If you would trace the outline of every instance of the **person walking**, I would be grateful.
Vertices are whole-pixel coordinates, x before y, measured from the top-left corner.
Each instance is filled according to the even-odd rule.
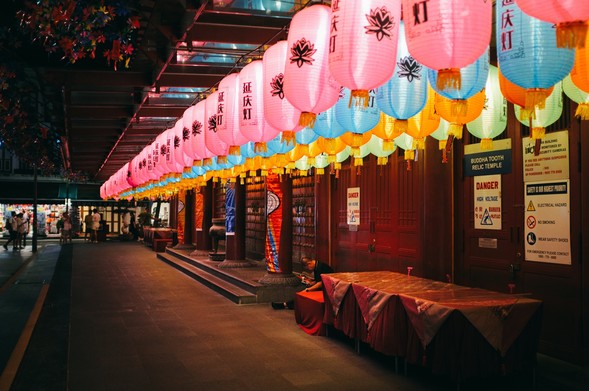
[[[98,231],[100,227],[100,223],[101,217],[97,209],[93,209],[92,220],[92,229],[91,242],[96,243],[98,243]]]
[[[16,217],[16,213],[17,212],[13,211],[11,213],[11,217],[8,218],[6,222],[6,228],[8,229],[9,233],[9,238],[5,244],[3,246],[5,250],[8,250],[8,245],[12,242],[13,246],[13,250],[16,250],[16,242],[15,242],[18,230],[17,226]]]
[[[16,227],[17,233],[15,241],[16,243],[14,250],[18,249],[19,250],[24,248],[22,244],[23,237],[25,228],[24,226],[25,224],[23,218],[23,213],[18,213],[16,216],[16,223],[17,221]]]
[[[84,241],[87,241],[92,239],[92,234],[93,214],[89,213],[85,216],[84,220],[85,226],[85,232]]]
[[[23,227],[22,242],[22,246],[26,248],[26,239],[29,233],[30,227],[30,219],[29,215],[26,210],[27,209],[23,209]]]

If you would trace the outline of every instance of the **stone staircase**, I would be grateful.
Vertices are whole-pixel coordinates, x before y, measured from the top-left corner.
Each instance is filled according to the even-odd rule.
[[[266,266],[264,262],[249,261],[250,267],[228,268],[219,268],[220,261],[210,261],[208,252],[183,250],[167,247],[165,252],[157,253],[157,258],[197,281],[222,295],[237,304],[247,304],[268,303],[276,301],[281,302],[293,300],[295,293],[303,287],[265,285],[258,282],[266,274]]]

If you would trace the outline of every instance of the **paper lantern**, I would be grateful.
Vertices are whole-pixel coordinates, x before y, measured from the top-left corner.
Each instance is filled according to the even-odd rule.
[[[366,149],[368,152],[377,157],[377,165],[386,165],[388,161],[388,157],[396,150],[395,146],[393,146],[392,150],[385,149],[383,145],[384,141],[378,137],[373,134],[369,141],[364,145],[360,147],[361,151],[361,156],[363,153],[363,149]]]
[[[395,71],[389,80],[377,89],[376,99],[377,105],[382,112],[399,120],[395,122],[396,126],[401,128],[397,130],[399,134],[406,130],[406,123],[402,122],[418,113],[424,107],[428,93],[428,77],[427,68],[413,58],[409,52],[406,44],[404,23],[400,22],[398,46]]]
[[[492,10],[493,2],[484,0],[469,1],[457,0],[437,0],[433,1],[413,0],[402,0],[404,20],[409,51],[415,59],[429,68],[438,70],[438,88],[443,89],[450,87],[460,87],[460,69],[472,63],[482,55],[490,44],[492,31]]]
[[[486,98],[486,102],[480,115],[472,121],[467,123],[467,130],[472,134],[481,140],[481,150],[489,150],[493,148],[492,139],[500,134],[506,129],[507,123],[507,102],[501,93],[498,78],[498,69],[492,65],[489,71],[489,75],[485,89]]]
[[[571,0],[516,0],[517,5],[527,14],[538,19],[551,23],[556,24],[556,39],[558,47],[574,48],[583,46],[587,33],[587,20],[589,20],[589,2],[585,1]]]
[[[308,146],[310,144],[317,140],[319,136],[314,132],[313,128],[309,127],[304,127],[299,131],[295,134],[296,138],[296,145],[295,149],[297,149],[297,153],[304,155],[309,155]]]
[[[217,128],[217,122],[218,100],[219,92],[215,91],[208,96],[205,101],[205,110],[206,122],[204,128],[204,138],[207,149],[214,155],[218,156],[218,161],[222,164],[227,161],[226,157],[230,146],[218,137]]]
[[[184,112],[182,116],[182,135],[184,143],[184,151],[187,156],[193,159],[194,154],[193,147],[192,139],[193,135],[192,131],[193,113],[194,106],[189,106]]]
[[[167,130],[165,130],[156,138],[159,148],[157,161],[154,166],[160,174],[160,178],[167,176],[172,170],[171,165],[168,165],[168,161],[170,161],[171,156],[168,151],[168,146],[171,145],[171,141],[167,137]],[[170,142],[168,145],[169,140]]]
[[[380,111],[377,106],[375,100],[376,91],[371,89],[368,93],[368,101],[367,105],[354,105],[350,106],[348,103],[352,96],[352,92],[349,88],[342,87],[342,98],[338,100],[335,106],[335,111],[336,119],[343,128],[347,131],[361,134],[374,128],[380,120]]]
[[[521,107],[520,114],[523,118],[527,118],[534,113],[533,107],[531,108],[526,108],[526,100],[527,90],[510,81],[502,74],[500,69],[498,69],[498,76],[499,84],[502,95],[506,98],[508,102]],[[554,86],[552,86],[548,88],[542,93],[548,96],[553,90]]]
[[[293,144],[295,143],[294,133],[302,128],[298,124],[301,113],[301,111],[293,106],[286,98],[284,92],[284,79],[285,65],[287,60],[288,46],[287,41],[279,41],[266,50],[263,57],[263,70],[264,86],[263,90],[264,114],[267,121],[272,127],[283,131],[282,137],[287,141]]]
[[[165,131],[166,135],[167,147],[167,164],[170,169],[170,173],[175,174],[181,174],[184,168],[184,160],[183,151],[181,147],[181,137],[180,133],[182,124],[181,120],[177,120],[174,126]]]
[[[330,108],[320,113],[316,118],[315,125],[313,128],[314,132],[323,139],[322,144],[325,148],[325,152],[332,156],[336,155],[327,151],[331,150],[335,150],[335,143],[339,136],[340,136],[347,131],[338,121],[336,115],[335,105]],[[343,94],[341,94],[340,99],[343,99]]]
[[[439,127],[440,117],[435,110],[435,94],[430,86],[428,97],[426,104],[421,111],[409,119],[406,133],[414,138],[416,144],[415,147],[419,149],[424,149],[424,142],[426,137],[434,132]]]
[[[473,96],[484,88],[488,78],[489,68],[489,50],[486,50],[475,62],[459,70],[461,77],[461,86],[458,88],[451,87],[444,89],[439,89],[437,86],[438,71],[434,70],[428,70],[428,75],[432,88],[439,94],[449,99],[465,100]]]
[[[249,141],[239,130],[239,120],[240,116],[239,107],[239,73],[233,73],[224,77],[219,84],[218,95],[217,126],[217,134],[220,139],[229,146],[229,154],[238,154],[241,146]]]
[[[403,120],[398,120],[388,115],[381,111],[381,115],[379,123],[370,131],[378,137],[383,140],[383,148],[386,150],[394,150],[394,145],[393,140],[402,133],[406,129],[407,125],[407,121]],[[400,126],[399,127],[398,122],[400,122],[404,125]]]
[[[431,137],[438,140],[438,148],[445,151],[447,141],[448,137],[448,133],[450,128],[450,123],[444,119],[440,117],[438,126],[435,131],[431,133]],[[444,158],[443,160],[444,164],[446,162]]]
[[[335,156],[342,151],[348,146],[339,138],[327,139],[320,136],[316,141],[318,147],[322,152],[326,154],[330,163],[333,163],[335,160]]]
[[[416,156],[415,153],[414,140],[411,136],[406,133],[402,133],[401,135],[397,136],[394,140],[395,145],[404,150],[404,159],[407,163],[407,170],[411,170],[411,166],[410,162],[414,160]]]
[[[173,128],[174,140],[173,145],[173,149],[172,154],[177,167],[182,167],[182,171],[186,167],[192,166],[193,160],[186,154],[185,149],[185,136],[183,122],[183,118],[179,118],[176,122]],[[188,139],[188,133],[187,131],[186,136]]]
[[[372,136],[372,131],[367,131],[367,132],[360,134],[359,133],[347,132],[340,136],[340,139],[347,145],[351,147],[350,154],[354,157],[358,156],[360,152],[360,147],[368,142]]]
[[[583,91],[576,86],[573,82],[570,75],[566,75],[568,76],[563,80],[563,90],[566,95],[573,101],[578,104],[576,111],[575,116],[584,120],[589,120],[589,93]]]
[[[557,121],[562,114],[563,107],[562,86],[562,82],[558,82],[553,91],[546,100],[544,108],[540,109],[539,107],[535,107],[535,114],[533,118],[525,119],[521,118],[519,114],[520,108],[515,105],[515,112],[516,116],[521,123],[530,128],[530,136],[532,139],[539,140],[543,138],[545,134],[545,128]]]
[[[580,89],[585,92],[589,93],[589,34],[587,34],[584,43],[582,47],[577,48],[576,53],[575,60],[573,68],[570,73],[573,83]]]
[[[316,115],[334,105],[338,101],[340,85],[333,78],[329,70],[328,60],[329,36],[331,17],[331,11],[328,6],[316,4],[297,12],[291,20],[288,36],[289,57],[285,67],[284,80],[284,91],[286,99],[302,112],[298,125],[313,127]]]
[[[239,112],[241,113],[239,125],[239,130],[245,138],[256,143],[255,148],[258,150],[266,150],[265,142],[270,140],[277,136],[281,131],[269,125],[265,119],[263,96],[263,63],[259,60],[251,62],[242,69],[239,75],[240,88],[239,91]]]
[[[461,139],[464,125],[479,116],[484,106],[485,100],[485,92],[484,90],[470,98],[462,101],[448,99],[438,94],[435,94],[435,100],[434,104],[436,112],[443,118],[450,122],[449,136],[453,138]],[[450,143],[452,140],[450,137],[449,139]]]
[[[196,161],[204,160],[212,157],[213,155],[208,149],[205,142],[205,129],[207,125],[206,114],[206,100],[201,100],[194,106],[193,113],[193,129],[192,148],[195,155],[194,157]]]
[[[512,82],[527,89],[525,109],[531,110],[537,106],[542,107],[543,103],[548,95],[545,89],[554,85],[565,77],[572,69],[574,62],[575,54],[574,50],[557,47],[553,24],[545,22],[525,14],[514,2],[496,2],[496,35],[498,64],[503,75]]]
[[[368,91],[376,88],[388,80],[394,72],[395,63],[389,60],[396,57],[401,9],[400,0],[340,0],[331,3],[332,21],[330,29],[329,68],[335,80],[345,87],[351,90],[351,96],[350,103],[357,98],[357,104],[364,106],[368,104],[369,96]]]

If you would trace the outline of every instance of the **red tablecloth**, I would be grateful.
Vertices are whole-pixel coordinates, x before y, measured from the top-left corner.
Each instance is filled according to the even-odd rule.
[[[404,357],[414,363],[428,362],[434,371],[463,377],[479,375],[513,369],[526,360],[534,360],[537,347],[540,324],[541,302],[530,298],[455,285],[392,272],[383,271],[358,273],[335,273],[322,276],[325,288],[326,304],[325,322],[344,332],[348,336],[362,340],[378,351],[386,354]]]
[[[323,292],[321,291],[315,291],[307,292],[303,291],[297,293],[295,296],[295,319],[300,328],[310,335],[325,335],[325,326],[323,322],[325,308]]]

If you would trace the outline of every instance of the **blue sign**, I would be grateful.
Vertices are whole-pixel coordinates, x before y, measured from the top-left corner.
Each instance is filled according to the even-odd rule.
[[[500,150],[496,150],[469,154],[464,155],[464,176],[476,176],[511,173],[512,165],[512,153],[511,149],[504,149]]]

